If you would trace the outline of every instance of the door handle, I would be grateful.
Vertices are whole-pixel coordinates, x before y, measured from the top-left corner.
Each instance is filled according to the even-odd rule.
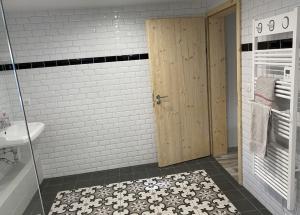
[[[161,100],[162,98],[166,98],[169,96],[160,96],[159,93],[156,97],[156,104],[161,104]]]

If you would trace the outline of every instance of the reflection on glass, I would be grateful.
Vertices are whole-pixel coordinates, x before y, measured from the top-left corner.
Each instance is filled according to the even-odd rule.
[[[15,72],[12,67],[13,59],[9,51],[9,47],[8,38],[6,32],[6,26],[3,17],[3,13],[0,13],[0,24],[0,95],[0,214],[10,215],[12,214],[16,215],[21,214],[27,215],[32,214],[44,214],[41,203],[36,173],[30,146],[30,139],[28,136],[27,126],[22,107],[20,103],[20,95],[18,91],[18,87]],[[39,126],[35,124],[29,124],[30,130],[30,135]]]

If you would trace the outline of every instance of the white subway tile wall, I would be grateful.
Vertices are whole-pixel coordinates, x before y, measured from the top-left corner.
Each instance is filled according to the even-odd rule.
[[[250,100],[250,94],[249,90],[251,77],[252,65],[252,52],[242,52],[242,90],[243,108],[242,112],[243,122],[243,170],[244,186],[248,189],[275,215],[292,214],[300,214],[300,202],[298,196],[298,208],[294,211],[287,211],[283,209],[285,204],[283,200],[278,195],[262,182],[258,177],[254,176],[252,167],[253,161],[253,156],[250,152],[248,147],[251,116],[250,115],[250,105],[248,101]],[[252,43],[252,19],[262,18],[278,14],[292,10],[295,6],[300,6],[300,0],[295,0],[242,0],[241,4],[242,30],[241,32],[242,36],[242,43]],[[300,189],[300,183],[298,186],[298,194]]]
[[[6,85],[6,81],[3,74],[2,76],[1,74],[0,81],[0,112],[5,112],[11,116],[12,115],[10,111],[11,110],[10,105],[9,96],[8,91]],[[10,169],[10,165],[4,162],[0,162],[0,181]],[[0,157],[3,157],[4,155],[4,154],[0,149]]]
[[[0,77],[0,112],[4,112],[8,114],[10,118],[12,117],[12,113],[10,105],[10,101],[8,89],[7,84],[7,77],[13,75],[12,71],[2,71]],[[4,27],[4,23],[0,22],[0,64],[6,64],[11,62],[9,54],[8,49],[7,39]],[[12,167],[11,165],[4,162],[0,162],[0,181],[2,177],[3,178]],[[5,157],[5,155],[4,151],[0,150],[0,157]]]
[[[29,121],[40,121],[46,123],[46,128],[44,132],[34,145],[41,161],[44,174],[46,178],[147,163],[157,162],[154,132],[154,117],[152,105],[152,94],[148,59],[137,61],[129,61],[30,69],[18,71]],[[17,63],[50,60],[59,60],[71,58],[98,57],[114,55],[148,53],[147,48],[145,26],[145,20],[152,17],[162,17],[200,15],[206,12],[206,0],[190,3],[162,4],[99,9],[44,11],[40,12],[8,14],[8,26]],[[16,118],[20,117],[19,113],[14,113]]]
[[[10,104],[9,95],[7,87],[5,75],[1,75],[0,82],[0,112],[6,112],[9,116],[13,116],[12,115]],[[7,71],[3,72],[0,73],[10,73]]]
[[[16,59],[18,63],[26,62],[52,60],[72,58],[78,58],[115,55],[142,53],[147,52],[147,48],[145,32],[145,20],[149,18],[178,16],[199,15],[206,11],[206,1],[201,0],[199,1],[188,1],[194,3],[185,3],[150,5],[110,8],[83,10],[68,10],[46,11],[27,13],[8,13],[8,25],[12,41],[12,44]]]
[[[46,123],[46,130],[42,136],[37,142],[37,150],[41,160],[45,176],[52,177],[151,162],[156,162],[156,156],[154,134],[154,126],[151,99],[150,77],[147,60],[140,61],[120,62],[111,63],[21,70],[19,72],[24,97],[31,104],[26,107],[30,121],[41,121]],[[48,11],[9,15],[8,21],[17,63],[25,62],[114,55],[142,53],[147,52],[144,21],[151,17],[165,17],[203,14],[212,5],[210,1],[200,1],[200,3],[182,4],[172,4],[110,8],[95,10],[82,10]],[[250,122],[250,107],[248,103],[250,96],[249,88],[251,77],[251,52],[242,52],[243,121],[243,164],[244,186],[252,192],[274,214],[298,214],[298,211],[288,212],[282,209],[282,199],[273,191],[252,174],[252,155],[248,149]],[[252,19],[264,17],[288,11],[300,5],[299,0],[242,0],[242,43],[252,43]]]
[[[31,105],[26,107],[29,121],[40,121],[46,123],[46,130],[38,141],[37,151],[41,160],[45,177],[49,177],[101,170],[152,162],[156,162],[156,153],[154,143],[154,136],[153,119],[150,83],[148,79],[148,60],[116,62],[111,63],[82,65],[26,70],[19,71],[19,76],[25,99],[30,97]]]
[[[11,74],[12,76],[12,72],[6,71],[8,72],[3,72],[1,73],[0,84],[0,112],[6,112],[10,115],[12,115],[10,111],[11,110],[10,106],[8,90],[6,84],[6,79],[7,75]],[[7,42],[7,38],[3,22],[0,22],[0,64],[4,64],[11,63],[8,46]]]

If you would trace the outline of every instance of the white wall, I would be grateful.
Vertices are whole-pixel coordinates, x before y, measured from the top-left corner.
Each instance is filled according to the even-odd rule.
[[[13,48],[17,63],[26,62],[64,59],[69,58],[76,58],[117,55],[139,53],[144,53],[148,51],[147,48],[145,34],[145,25],[144,23],[147,18],[194,15],[199,15],[206,11],[206,0],[200,0],[193,3],[179,3],[152,5],[138,5],[134,6],[83,10],[66,10],[46,11],[18,13],[8,13],[8,25],[12,41]]]
[[[3,75],[0,78],[0,111],[1,112],[5,112],[10,116],[12,115],[11,112],[9,96],[8,90],[6,85],[6,80],[5,76],[7,76],[9,74],[11,74],[11,71],[7,71],[3,72],[3,71],[1,72]],[[4,73],[6,73],[6,75],[3,74]]]
[[[12,113],[10,105],[10,100],[7,85],[7,76],[12,75],[12,71],[0,71],[1,75],[0,76],[0,112],[4,112],[7,113],[10,118],[12,117]],[[6,35],[4,30],[4,26],[2,20],[0,22],[0,64],[3,64],[10,63],[7,41]],[[11,165],[8,164],[4,162],[0,162],[0,180],[2,179],[7,172],[11,169]],[[0,157],[4,157],[9,156],[6,158],[11,158],[10,154],[5,154],[0,149]]]
[[[52,177],[154,162],[157,162],[154,135],[154,117],[152,107],[150,79],[148,60],[131,61],[32,69],[18,71],[24,99],[31,102],[26,108],[29,121],[40,121],[46,123],[46,129],[37,142],[37,152],[40,157],[45,177]],[[44,11],[40,12],[9,14],[8,25],[17,62],[25,62],[51,60],[58,60],[70,58],[97,57],[114,55],[147,53],[147,47],[145,31],[145,19],[152,17],[186,16],[203,14],[206,10],[206,1],[199,1],[191,4],[166,4],[83,10]]]
[[[9,114],[10,117],[12,115],[11,112],[9,97],[6,81],[7,83],[7,79],[6,77],[10,75],[13,75],[12,71],[0,71],[0,72],[2,75],[0,78],[0,112],[5,112]],[[2,19],[0,22],[0,64],[8,64],[11,62],[9,52],[7,41],[7,38],[3,22],[2,23]]]
[[[7,90],[5,77],[4,75],[0,75],[0,112],[6,112],[11,118],[11,113],[9,97],[8,90]],[[8,164],[4,162],[0,162],[0,180],[4,177],[7,172],[11,169],[11,165]],[[5,156],[0,149],[0,157],[1,157]]]
[[[281,200],[276,193],[269,188],[263,183],[257,177],[253,175],[252,165],[253,159],[252,161],[253,156],[249,151],[249,139],[250,123],[251,119],[250,114],[250,106],[248,102],[250,98],[250,93],[248,90],[251,78],[252,60],[252,52],[242,52],[242,81],[243,109],[242,113],[243,121],[243,164],[244,186],[252,192],[272,213],[277,215],[288,214],[299,214],[300,209],[299,196],[300,184],[298,184],[298,207],[297,211],[291,212],[285,212],[282,206]],[[300,6],[300,0],[275,0],[271,1],[251,0],[242,0],[241,4],[242,10],[241,9],[242,17],[242,43],[252,43],[252,19],[262,18],[282,13],[291,10],[296,6]]]
[[[38,142],[38,149],[45,176],[63,175],[106,169],[152,162],[156,161],[153,132],[153,121],[151,99],[151,88],[147,78],[148,74],[148,65],[146,60],[133,62],[120,62],[50,68],[26,70],[19,72],[19,76],[24,93],[24,97],[31,98],[31,105],[27,107],[29,121],[43,121],[47,127]]]
[[[226,102],[227,110],[227,125],[228,137],[227,139],[229,147],[237,147],[237,104],[236,81],[236,26],[235,22],[236,20],[235,12],[225,17],[225,31],[226,53],[226,78],[227,78],[226,82],[227,104]]]

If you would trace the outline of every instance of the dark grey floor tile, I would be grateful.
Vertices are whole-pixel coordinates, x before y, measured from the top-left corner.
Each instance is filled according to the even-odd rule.
[[[173,174],[175,174],[175,169],[172,167],[164,167],[163,169],[162,167],[160,171],[162,176]]]
[[[94,177],[90,180],[95,182],[93,183],[96,185],[101,185],[106,184],[104,183],[108,180],[106,178],[102,177]]]
[[[160,168],[156,167],[158,168],[150,168],[146,170],[148,177],[153,177],[160,176],[161,175],[161,171]]]
[[[40,185],[40,188],[43,189],[43,188],[47,187],[47,183],[44,179]]]
[[[120,175],[129,173],[130,175],[133,171],[133,168],[131,167],[123,167],[125,168],[120,168],[119,171],[120,171]]]
[[[194,159],[196,160],[186,161],[184,163],[189,166],[195,165],[199,163],[199,159]]]
[[[64,183],[76,180],[76,179],[78,175],[67,175],[69,176],[64,176],[63,179],[63,183]]]
[[[231,181],[231,179],[225,175],[221,174],[217,174],[219,175],[212,175],[211,177],[216,184],[225,183],[227,183]]]
[[[240,212],[242,213],[250,211],[256,211],[256,209],[247,199],[243,199],[241,200],[232,200],[233,203]]]
[[[212,169],[216,170],[216,167],[213,163],[209,162],[204,162],[202,163],[195,164],[192,166],[194,166],[200,170],[203,169],[207,170],[208,169]]]
[[[230,180],[231,183],[239,190],[240,190],[244,187],[237,182],[239,181],[237,181],[231,176],[229,176]]]
[[[144,166],[147,168],[145,169],[152,168],[159,168],[158,163],[152,163],[148,164],[144,164]]]
[[[93,173],[84,173],[82,174],[78,174],[76,178],[76,181],[87,181],[92,179]]]
[[[133,174],[133,179],[143,179],[148,177],[148,174],[146,170],[143,170],[139,171],[134,171]]]
[[[239,189],[242,194],[248,199],[252,198],[256,198],[244,187],[242,187]]]
[[[94,172],[91,177],[91,179],[103,179],[109,177],[105,172],[106,171],[96,171],[98,172]]]
[[[49,213],[53,203],[53,201],[49,202],[44,202],[44,206],[45,214],[47,215]]]
[[[42,215],[42,211],[43,211],[41,204],[39,202],[39,205],[32,210],[32,215],[38,215],[38,214]]]
[[[178,164],[171,167],[174,167],[174,173],[179,173],[191,171],[190,167],[188,165],[184,164]]]
[[[223,192],[227,191],[236,190],[236,188],[233,184],[232,186],[232,183],[228,182],[225,182],[217,184],[219,187]]]
[[[66,182],[60,185],[61,189],[64,190],[70,190],[75,188],[77,183],[77,181],[73,180],[75,181]]]
[[[121,173],[120,176],[120,180],[123,181],[127,181],[135,179],[134,178],[133,173],[132,172],[129,172],[125,173]]]
[[[265,207],[255,198],[252,198],[248,199],[256,208],[260,210],[261,209],[265,209]]]
[[[42,196],[43,200],[43,202],[53,202],[55,199],[57,193],[53,194],[49,194],[45,195]]]
[[[198,167],[198,164],[190,164],[189,167],[190,170],[193,171],[197,170],[201,170],[202,169]]]
[[[135,172],[146,171],[147,167],[150,167],[146,164],[142,165],[140,165],[134,166],[132,168],[132,172],[134,173]]]
[[[232,201],[237,200],[241,200],[246,198],[237,190],[230,190],[228,191],[223,191],[226,196]]]
[[[75,186],[75,189],[81,188],[94,186],[96,185],[94,180],[81,180],[83,181],[78,181]]]
[[[266,209],[262,209],[261,211],[260,209],[260,213],[263,215],[271,215],[273,214]]]
[[[55,194],[60,191],[65,190],[65,186],[67,185],[59,184],[57,186],[53,186],[55,185],[48,187],[47,186],[44,190],[40,191],[42,192],[42,196],[45,194],[51,194],[55,193]]]
[[[211,168],[203,168],[211,177],[215,175],[224,175],[222,171],[219,170],[215,167]]]
[[[118,175],[119,176],[115,175],[114,175],[104,178],[104,184],[108,184],[113,183],[121,182],[120,176]]]
[[[41,187],[46,215],[48,213],[58,191],[69,190],[75,188],[102,185],[123,181],[139,179],[171,174],[195,170],[205,170],[214,181],[242,213],[247,215],[263,213],[264,214],[270,214],[246,189],[238,184],[214,158],[210,157],[207,157],[198,159],[178,164],[163,168],[159,168],[157,163],[148,164],[101,171],[91,173],[54,178],[52,179],[46,179],[42,182]],[[259,213],[257,208],[261,211]]]
[[[204,158],[197,159],[198,163],[213,162],[215,162],[214,158],[210,157],[212,156],[208,156],[206,157],[202,157]]]
[[[54,177],[56,178],[52,178],[44,179],[44,180],[48,187],[50,185],[62,184],[64,181],[64,177]]]
[[[109,169],[111,170],[106,170],[102,171],[103,176],[107,178],[108,177],[119,177],[120,173],[120,169]]]
[[[242,212],[241,215],[260,215],[260,211],[255,210],[253,211]]]

